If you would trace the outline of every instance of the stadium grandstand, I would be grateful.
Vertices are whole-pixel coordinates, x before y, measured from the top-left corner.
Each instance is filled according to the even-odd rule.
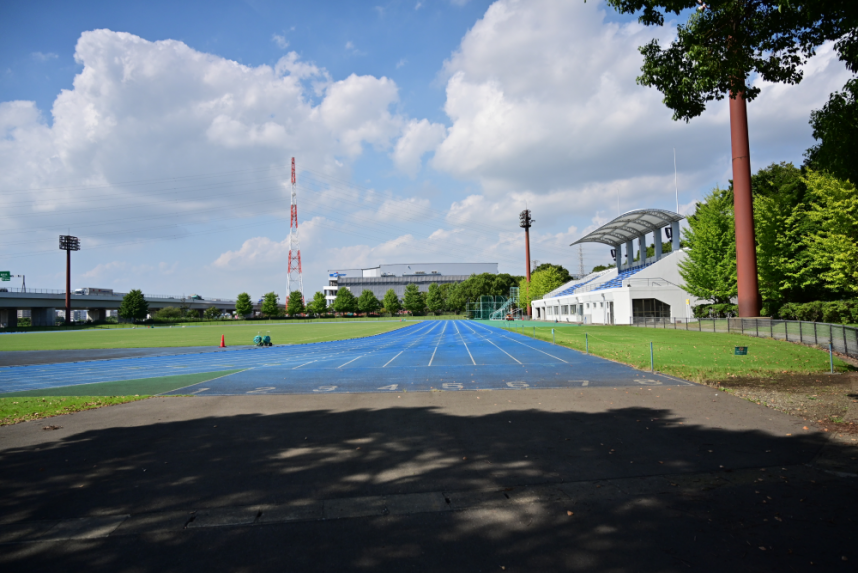
[[[692,316],[691,309],[698,301],[680,286],[683,282],[678,268],[687,255],[680,247],[680,221],[685,217],[671,211],[656,209],[640,209],[627,212],[573,243],[600,243],[612,247],[612,253],[617,263],[616,267],[577,278],[546,294],[542,299],[532,301],[533,319],[539,320],[589,324],[628,324],[647,319],[683,320]],[[648,257],[646,237],[652,236],[653,253]],[[665,244],[662,239],[662,232],[669,242]]]

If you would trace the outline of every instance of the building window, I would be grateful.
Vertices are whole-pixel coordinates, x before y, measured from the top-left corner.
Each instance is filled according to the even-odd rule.
[[[647,299],[633,299],[632,304],[633,318],[670,318],[670,305],[653,298]]]

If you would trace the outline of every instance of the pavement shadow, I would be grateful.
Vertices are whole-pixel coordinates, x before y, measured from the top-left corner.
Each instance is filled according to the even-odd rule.
[[[858,503],[856,481],[805,469],[827,441],[815,434],[780,438],[761,431],[731,431],[687,423],[667,410],[638,407],[595,413],[523,410],[459,417],[428,406],[340,411],[320,410],[269,415],[234,415],[89,431],[36,448],[6,449],[0,456],[0,513],[4,522],[159,512],[191,512],[211,508],[290,503],[298,499],[319,500],[442,491],[448,499],[460,492],[511,492],[510,503],[478,509],[256,526],[184,530],[49,544],[34,543],[0,546],[0,564],[34,570],[176,571],[208,566],[213,570],[282,571],[400,570],[437,571],[598,570],[625,571],[818,569],[839,570],[858,561],[854,546],[855,521],[840,510]],[[541,484],[562,484],[569,498],[515,503],[516,491]],[[725,476],[723,484],[683,478],[704,472]],[[751,468],[761,477],[730,482],[731,476]],[[647,480],[669,476],[655,487]]]

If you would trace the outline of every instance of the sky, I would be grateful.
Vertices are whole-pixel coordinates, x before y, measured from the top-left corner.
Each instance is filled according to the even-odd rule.
[[[634,17],[619,16],[598,0],[449,0],[288,2],[263,0],[187,2],[149,0],[145,2],[8,2],[0,5],[0,269],[26,276],[28,288],[64,289],[65,257],[56,244],[61,233],[81,237],[81,250],[72,255],[72,288],[142,289],[143,293],[231,298],[242,292],[287,294],[287,275],[291,157],[296,160],[300,248],[306,297],[326,284],[328,269],[426,262],[498,262],[501,273],[524,274],[524,237],[517,218],[523,208],[532,210],[531,250],[534,261],[561,264],[573,272],[610,262],[609,247],[568,245],[621,212],[649,206],[692,213],[696,202],[731,178],[728,103],[716,102],[692,122],[674,122],[658,91],[635,84],[642,58],[637,48],[655,38],[666,45],[674,36],[677,20],[658,28],[640,26]],[[808,119],[849,76],[828,44],[805,65],[803,82],[795,86],[759,83],[762,93],[748,108],[753,170],[784,160],[798,164],[813,141]]]

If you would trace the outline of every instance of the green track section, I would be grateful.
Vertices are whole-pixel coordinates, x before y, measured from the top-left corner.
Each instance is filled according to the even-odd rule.
[[[154,395],[175,390],[239,372],[244,369],[232,370],[161,377],[77,385],[2,394],[2,398],[21,397],[34,397],[97,396],[117,396]]]

